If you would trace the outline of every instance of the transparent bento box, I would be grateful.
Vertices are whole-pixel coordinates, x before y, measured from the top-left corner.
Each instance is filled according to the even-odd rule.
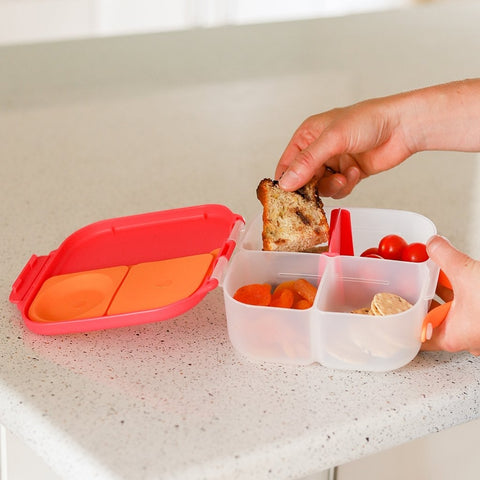
[[[408,242],[425,242],[436,233],[435,225],[424,216],[406,211],[363,208],[349,208],[354,255],[262,251],[262,218],[260,214],[247,227],[227,270],[223,284],[228,331],[231,342],[238,351],[254,360],[304,365],[316,362],[330,368],[381,371],[396,369],[410,362],[420,350],[422,325],[435,291],[439,270],[431,260],[419,263],[361,257],[360,253],[377,244],[381,238],[392,233],[400,235]],[[233,298],[235,291],[244,284],[265,283],[274,285],[300,278],[306,279],[318,288],[313,306],[306,311],[241,303]],[[376,293],[387,292],[399,295],[412,304],[411,309],[392,315],[378,316],[350,313],[369,304]],[[325,208],[328,219],[333,209]]]

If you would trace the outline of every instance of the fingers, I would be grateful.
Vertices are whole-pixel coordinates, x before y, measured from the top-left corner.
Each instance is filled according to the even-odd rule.
[[[451,275],[459,255],[462,256],[463,254],[455,249],[445,238],[438,236],[433,236],[426,242],[428,256],[444,271],[448,278],[448,270]],[[447,350],[447,343],[448,337],[446,333],[446,329],[449,313],[445,319],[434,331],[431,338],[422,344],[421,350],[430,351]],[[453,290],[439,283],[436,288],[436,292],[439,297],[446,302],[453,300]],[[437,301],[432,301],[431,309],[439,305]]]
[[[308,182],[316,173],[317,161],[310,152],[310,145],[319,139],[324,127],[322,119],[323,115],[315,115],[306,119],[299,127],[296,131],[288,144],[279,161],[275,173],[275,178],[281,181],[280,186],[286,190],[296,190]],[[304,163],[303,167],[297,168],[296,165]]]
[[[350,166],[345,170],[344,175],[346,179],[346,182],[342,189],[341,189],[335,194],[330,196],[336,199],[342,198],[350,194],[353,189],[359,182],[361,178],[361,173],[359,168],[355,166]]]
[[[296,141],[294,136],[286,148],[282,155],[276,168],[275,175],[275,179],[279,180],[284,174],[288,169],[290,164],[297,155],[301,150]],[[308,177],[307,183],[310,179]],[[313,177],[313,170],[312,175]]]
[[[312,154],[311,149],[308,148],[298,152],[294,159],[288,167],[283,173],[279,180],[280,187],[287,191],[291,191],[296,190],[307,183],[328,158],[328,157],[317,158]]]
[[[280,187],[288,191],[296,190],[305,184],[316,174],[322,176],[325,169],[325,162],[339,154],[343,153],[344,148],[341,144],[341,138],[324,132],[302,149],[297,145],[290,143],[280,160],[276,172],[278,174]],[[337,180],[343,181],[337,177],[336,179],[332,179],[334,184]]]
[[[359,182],[362,176],[362,172],[352,156],[336,154],[342,149],[340,143],[329,139],[334,138],[327,133],[322,135],[302,150],[301,146],[305,139],[301,140],[294,136],[280,160],[275,173],[275,178],[279,180],[280,187],[287,191],[293,191],[306,184],[315,174],[320,178],[319,191],[321,195],[339,199],[348,195]],[[327,159],[334,168],[333,174],[326,164]]]
[[[448,339],[448,336],[443,329],[440,332],[441,326],[434,330],[433,335],[431,339],[423,343],[421,349],[423,351],[445,351],[454,352],[467,351],[471,354],[475,356],[480,356],[480,348],[476,347],[472,347],[468,345],[463,345],[462,347],[454,348],[451,347],[451,343]]]
[[[459,281],[458,278],[462,278],[462,274],[466,267],[472,260],[465,254],[456,249],[446,238],[436,235],[428,240],[426,245],[428,255],[440,268],[451,282],[454,288]],[[439,295],[443,298],[444,294],[448,299],[448,290],[445,286],[439,285],[438,290]]]
[[[452,305],[451,310],[441,325],[434,329],[431,339],[422,344],[421,350],[426,351],[443,351],[454,352],[467,351],[473,355],[478,356],[480,353],[480,344],[478,332],[476,327],[468,326],[468,321],[461,313],[460,315],[455,312],[451,313],[454,308]]]
[[[326,172],[320,179],[318,183],[319,191],[320,195],[326,197],[331,197],[337,199],[343,198],[351,193],[353,189],[359,182],[361,178],[361,173],[358,167],[354,166],[350,166],[342,173],[332,173]],[[284,177],[280,177],[279,184],[283,188]],[[300,181],[300,184],[303,185],[303,181],[296,177],[296,180]]]
[[[433,332],[432,338],[422,345],[422,350],[443,350],[451,352],[467,351],[477,356],[480,352],[480,324],[478,320],[480,316],[480,304],[476,286],[480,283],[480,262],[474,260],[467,255],[454,248],[444,237],[434,236],[427,243],[427,252],[432,260],[441,268],[453,286],[453,290],[440,283],[437,288],[438,295],[445,301],[453,300],[450,308],[444,320]]]
[[[320,179],[318,183],[319,191],[320,195],[340,199],[350,194],[353,189],[359,182],[361,178],[360,170],[355,166],[350,166],[342,173],[335,173],[331,174],[327,173],[322,177]]]
[[[446,338],[445,327],[445,320],[441,325],[434,329],[432,335],[431,339],[424,342],[421,347],[421,350],[426,351],[434,351],[447,350],[445,338]]]

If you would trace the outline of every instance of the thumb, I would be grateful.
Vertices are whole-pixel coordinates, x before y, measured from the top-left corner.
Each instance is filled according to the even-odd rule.
[[[444,237],[434,236],[427,243],[427,252],[432,260],[441,268],[450,280],[455,294],[444,298],[437,288],[438,295],[445,300],[454,298],[445,320],[434,330],[432,339],[422,345],[422,350],[446,350],[452,352],[463,350],[467,350],[476,355],[480,353],[480,330],[478,320],[480,313],[480,304],[476,286],[480,283],[480,262],[474,260],[454,247]]]
[[[455,279],[470,259],[467,255],[456,249],[446,238],[436,235],[428,239],[426,246],[428,255],[441,269],[452,283],[452,285],[455,284]]]

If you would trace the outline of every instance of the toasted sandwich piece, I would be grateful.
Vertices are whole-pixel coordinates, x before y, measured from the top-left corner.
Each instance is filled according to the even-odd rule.
[[[280,188],[277,181],[266,178],[261,181],[257,188],[257,197],[263,206],[263,230],[262,234],[263,250],[272,251],[294,251],[299,252],[310,251],[319,245],[327,243],[329,236],[329,226],[323,208],[323,203],[319,194],[317,185],[318,179],[314,177],[310,182],[303,187],[293,192],[287,192]]]

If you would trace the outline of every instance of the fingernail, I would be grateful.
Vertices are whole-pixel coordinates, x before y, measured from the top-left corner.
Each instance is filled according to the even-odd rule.
[[[286,170],[279,180],[279,183],[280,187],[286,190],[294,189],[298,184],[299,182],[299,176],[294,172],[290,170]]]

